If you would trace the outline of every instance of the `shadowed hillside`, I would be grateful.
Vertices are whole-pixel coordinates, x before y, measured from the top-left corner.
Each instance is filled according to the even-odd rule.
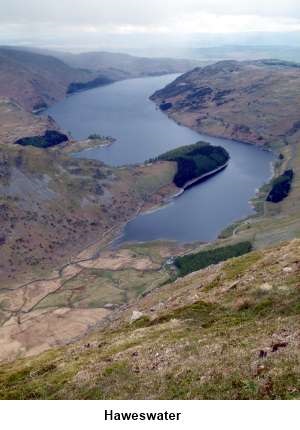
[[[73,82],[85,82],[96,78],[93,73],[86,70],[77,70],[67,65],[60,60],[47,55],[42,55],[30,52],[5,48],[0,48],[0,96],[8,97],[19,103],[28,110],[40,109],[52,104],[65,96],[69,85]]]

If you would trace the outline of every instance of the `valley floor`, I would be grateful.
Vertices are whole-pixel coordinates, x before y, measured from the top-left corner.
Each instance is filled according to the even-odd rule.
[[[21,356],[31,356],[54,347],[75,341],[103,324],[111,313],[116,309],[125,307],[132,299],[161,285],[169,279],[169,273],[164,264],[167,258],[185,252],[189,247],[168,243],[159,242],[147,245],[134,245],[115,251],[103,251],[102,241],[81,253],[68,264],[64,266],[52,276],[8,288],[1,288],[0,296],[1,300],[0,355],[0,360],[13,360]]]

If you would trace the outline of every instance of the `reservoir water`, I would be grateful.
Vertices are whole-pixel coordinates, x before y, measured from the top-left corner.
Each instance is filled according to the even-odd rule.
[[[272,172],[273,155],[256,147],[238,142],[199,134],[194,131],[175,123],[164,114],[149,100],[149,96],[175,79],[176,75],[158,76],[123,81],[77,94],[68,98],[48,109],[45,113],[52,116],[62,128],[71,132],[76,139],[82,139],[93,133],[114,137],[118,140],[110,146],[104,148],[85,150],[75,156],[97,159],[114,166],[119,165],[139,163],[173,148],[194,143],[200,140],[223,146],[229,152],[231,159],[228,167],[220,173],[188,190],[169,204],[159,210],[140,215],[126,225],[121,241],[147,241],[161,239],[177,240],[182,242],[207,241],[215,239],[220,231],[234,221],[245,217],[253,213],[253,209],[249,201],[261,185],[269,180]]]

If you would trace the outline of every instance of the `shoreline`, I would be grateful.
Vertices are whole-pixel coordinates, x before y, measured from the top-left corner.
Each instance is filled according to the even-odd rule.
[[[199,183],[204,182],[214,175],[225,169],[229,164],[229,160],[221,166],[196,178],[192,180],[187,182],[184,186],[184,187],[178,189],[179,191],[165,198],[160,205],[156,206],[145,211],[141,211],[140,215],[141,214],[145,215],[156,212],[157,211],[162,209],[172,202],[174,200],[179,197],[186,191],[191,188],[195,185]]]
[[[67,143],[64,148],[61,148],[65,151],[64,152],[76,157],[79,154],[84,153],[88,151],[96,149],[100,149],[109,147],[115,143],[118,140],[114,138],[109,136],[110,137],[103,136],[103,138],[95,139],[89,139],[89,138],[81,140],[72,140]]]
[[[170,204],[177,198],[181,196],[184,192],[201,182],[207,180],[212,176],[223,170],[229,165],[230,159],[221,166],[186,183],[183,188],[180,188],[176,193],[164,198],[159,204],[145,210],[142,207],[138,209],[135,215],[121,225],[116,228],[116,237],[112,237],[108,246],[117,249],[123,245],[132,242],[125,242],[115,243],[122,238],[125,226],[141,215],[147,215],[163,209]],[[233,226],[241,224],[250,220],[254,216],[256,217],[261,215],[257,209],[254,201],[258,196],[262,187],[269,183],[275,177],[275,166],[276,158],[271,163],[271,171],[269,180],[261,185],[258,189],[254,190],[254,195],[249,199],[248,203],[254,212],[245,218],[238,218],[220,231],[216,239],[218,241],[223,231]],[[213,137],[236,142],[242,144],[251,145],[263,151],[274,154],[276,157],[276,152],[270,148],[266,148],[257,144],[233,139],[226,137],[211,135],[207,135],[207,137]],[[165,112],[162,112],[171,120],[172,120],[179,125],[195,131],[200,137],[202,133],[192,127],[188,127],[173,118]],[[157,105],[155,101],[150,98],[148,99]],[[143,241],[140,243],[146,243],[152,241]],[[188,242],[181,242],[184,244],[188,244]],[[212,241],[208,241],[207,243],[214,242]],[[264,208],[263,215],[265,212]]]
[[[156,108],[169,119],[173,121],[179,126],[195,131],[200,136],[205,136],[219,139],[223,139],[241,144],[253,146],[263,151],[273,154],[274,158],[271,162],[271,172],[268,181],[263,184],[257,189],[255,191],[253,196],[248,201],[250,205],[254,211],[254,214],[249,214],[246,218],[238,219],[232,223],[229,224],[225,229],[229,228],[237,224],[246,222],[254,216],[258,217],[265,215],[265,207],[263,211],[263,214],[259,213],[255,204],[255,201],[259,195],[263,187],[269,183],[276,178],[276,162],[278,158],[280,151],[275,148],[265,147],[264,145],[260,145],[254,142],[245,141],[232,138],[225,136],[213,134],[209,134],[201,132],[197,127],[188,126],[181,122],[178,118],[174,118],[171,114],[166,111],[160,110],[158,100],[150,96],[149,99],[151,101],[155,104]],[[218,239],[224,230],[224,229],[219,232]],[[179,191],[178,196],[180,196],[184,190],[180,192]]]
[[[117,237],[112,239],[109,245],[113,247],[113,249],[116,249],[123,244],[132,242],[126,242],[116,243],[114,247],[114,242],[116,242],[122,238],[124,229],[125,229],[126,225],[141,215],[147,215],[158,211],[163,209],[173,202],[177,198],[179,197],[186,191],[194,185],[198,183],[203,182],[207,180],[212,176],[218,173],[226,168],[229,164],[229,160],[221,166],[188,182],[183,188],[179,189],[179,191],[174,194],[169,196],[162,200],[161,204],[153,207],[143,212],[143,207],[141,207],[133,217],[125,223],[119,229],[119,233],[120,233]],[[179,242],[175,239],[173,240],[169,240],[167,241],[174,242]],[[194,242],[184,242],[181,244],[189,244]],[[152,241],[141,241],[140,243],[146,243]],[[167,240],[167,239],[162,238],[157,240]],[[194,243],[199,242],[198,240]]]
[[[99,88],[105,87],[121,82],[128,80],[132,80],[148,78],[152,78],[161,77],[169,75],[176,75],[177,77],[187,72],[165,72],[161,73],[129,77],[129,76],[117,79],[110,82],[104,84],[100,84],[90,88],[81,89],[70,93],[66,92],[64,96],[58,100],[55,101],[46,106],[40,108],[29,110],[27,111],[35,115],[39,115],[46,111],[50,108],[58,103],[62,102],[62,101],[81,93],[95,90]]]
[[[187,182],[184,186],[175,193],[165,197],[161,201],[161,202],[147,209],[142,207],[138,208],[135,214],[131,218],[120,225],[115,227],[116,233],[115,231],[116,236],[112,235],[110,243],[112,243],[122,236],[122,233],[127,224],[140,215],[149,214],[155,212],[164,208],[174,200],[182,195],[185,191],[199,183],[208,179],[215,174],[221,171],[227,167],[229,163],[228,160],[225,164],[192,180]],[[252,145],[264,151],[277,154],[272,149],[264,147],[255,143],[246,142],[226,137],[214,135],[206,135],[209,137],[213,137],[230,140],[242,144]],[[195,131],[201,137],[201,132],[194,127],[189,127],[180,122],[178,119],[174,119],[171,115],[166,112],[162,112],[171,120],[172,120],[179,125]],[[254,210],[255,214],[260,215],[252,201],[258,196],[260,190],[267,182],[261,185],[254,193],[253,197],[249,198],[249,203]],[[99,145],[85,148],[72,152],[74,156],[79,153],[88,151],[96,147],[100,149],[110,145],[115,142],[111,142],[107,145]],[[274,162],[272,162],[272,170],[269,181],[273,179],[275,171]],[[149,100],[151,101],[159,108],[156,101],[149,96]],[[248,218],[253,217],[251,213]],[[68,95],[68,97],[75,95],[75,94]],[[91,89],[81,91],[91,91]],[[218,233],[221,234],[223,230]]]
[[[229,159],[227,162],[213,170],[202,175],[194,179],[189,181],[184,185],[183,189],[184,191],[190,188],[194,185],[198,183],[203,182],[210,177],[218,173],[226,168],[229,164]]]
[[[198,134],[205,137],[206,136],[210,138],[213,138],[226,140],[247,145],[254,146],[264,151],[274,153],[276,154],[276,150],[257,143],[231,137],[220,134],[216,134],[204,132],[198,129],[197,127],[193,126],[188,126],[186,125],[177,118],[174,118],[171,114],[166,111],[162,111],[159,107],[159,105],[156,100],[151,98],[152,96],[148,97],[155,105],[158,110],[166,116],[173,121],[179,126],[192,130]]]

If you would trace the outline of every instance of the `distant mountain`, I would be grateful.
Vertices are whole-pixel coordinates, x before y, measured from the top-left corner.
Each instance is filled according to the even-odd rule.
[[[101,71],[109,69],[127,74],[127,77],[133,77],[157,75],[172,73],[183,73],[199,65],[199,62],[195,60],[183,59],[161,58],[156,58],[138,57],[126,54],[103,52],[90,52],[78,54],[74,54],[57,52],[52,52],[52,54],[63,61],[70,66],[80,68],[85,68],[96,71]]]
[[[297,46],[283,46],[261,45],[263,46],[255,45],[250,46],[236,45],[224,45],[226,46],[206,47],[197,47],[191,48],[188,54],[189,57],[195,58],[204,63],[212,63],[225,60],[235,60],[239,61],[277,58],[278,59],[288,61],[293,61],[300,62],[300,48]]]
[[[182,73],[195,67],[198,62],[186,60],[140,58],[124,54],[102,53],[71,54],[37,49],[19,49],[15,47],[0,47],[0,96],[11,98],[28,110],[37,110],[48,106],[64,98],[66,94],[107,84],[122,79],[173,73]]]

